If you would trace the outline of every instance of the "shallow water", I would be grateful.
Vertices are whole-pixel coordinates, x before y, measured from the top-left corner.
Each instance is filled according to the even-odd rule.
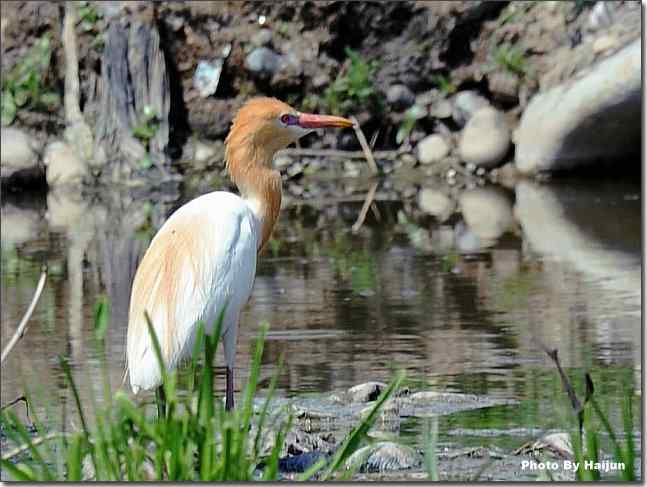
[[[370,183],[359,180],[338,181],[309,179],[287,187],[285,203],[274,238],[259,263],[253,295],[241,318],[236,388],[242,388],[259,323],[267,321],[271,326],[263,359],[262,385],[266,385],[284,353],[286,370],[280,375],[279,394],[288,397],[337,391],[368,380],[388,381],[397,368],[405,368],[410,389],[478,394],[519,403],[441,416],[439,447],[485,446],[512,450],[545,431],[564,430],[570,409],[556,371],[537,343],[558,349],[562,364],[580,392],[584,370],[591,372],[599,399],[619,426],[618,410],[627,388],[640,394],[641,362],[641,193],[640,183],[583,181],[542,184],[523,180],[512,189],[490,186],[460,190],[443,187],[436,181],[381,180],[375,203],[358,233],[350,232]],[[111,301],[112,321],[107,336],[109,375],[114,386],[121,384],[124,364],[126,323],[130,286],[137,264],[153,234],[172,210],[204,189],[171,188],[151,194],[116,189],[110,194],[75,195],[70,192],[12,195],[5,191],[2,196],[2,342],[7,343],[31,299],[43,263],[50,269],[47,285],[25,335],[2,368],[2,405],[22,394],[24,384],[50,402],[54,419],[61,421],[73,410],[56,356],[69,356],[85,395],[91,390],[101,397],[101,384],[94,344],[93,316],[98,297],[106,295]],[[421,188],[450,197],[451,205],[433,216],[421,209],[418,196]],[[400,440],[420,447],[424,420],[411,417],[400,425]]]

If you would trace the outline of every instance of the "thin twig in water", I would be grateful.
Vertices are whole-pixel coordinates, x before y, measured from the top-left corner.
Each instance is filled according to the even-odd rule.
[[[352,232],[355,233],[360,229],[373,202],[378,186],[378,182],[374,182],[370,188],[366,196],[364,203],[357,220],[352,227]]]
[[[0,364],[4,363],[8,355],[16,344],[23,336],[28,322],[42,293],[45,283],[47,275],[47,271],[45,268],[41,274],[34,296],[16,331],[7,345],[4,349],[0,358]]]
[[[353,126],[365,156],[367,162],[372,173],[375,175],[379,174],[379,170],[376,163],[371,150],[364,134],[356,118],[354,117],[350,117],[354,124]]]

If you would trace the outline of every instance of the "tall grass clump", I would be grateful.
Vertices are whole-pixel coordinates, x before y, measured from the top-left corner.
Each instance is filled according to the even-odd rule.
[[[579,466],[576,472],[576,479],[582,481],[612,480],[608,478],[602,479],[601,471],[605,472],[605,462],[610,462],[622,467],[609,469],[615,476],[617,481],[636,481],[635,465],[636,453],[633,436],[634,432],[633,395],[630,385],[623,383],[623,402],[621,406],[623,429],[622,439],[614,430],[608,416],[602,409],[595,396],[595,390],[593,380],[589,374],[585,373],[585,393],[583,401],[578,398],[570,381],[561,366],[557,349],[550,350],[542,344],[542,347],[554,364],[559,374],[563,387],[569,398],[574,415],[577,420],[577,426],[571,428],[570,435],[574,459]],[[611,461],[603,457],[603,451],[600,444],[600,430],[606,433],[612,450],[612,456]]]
[[[225,411],[223,402],[214,396],[213,361],[219,341],[222,315],[215,325],[214,334],[205,334],[204,324],[199,323],[196,342],[184,394],[176,371],[163,374],[164,405],[158,402],[158,414],[152,414],[145,404],[135,402],[123,391],[112,392],[105,366],[104,340],[109,314],[107,302],[98,304],[95,316],[95,339],[104,367],[102,377],[105,397],[101,406],[93,395],[94,419],[89,421],[88,405],[83,403],[69,363],[64,357],[59,360],[77,410],[81,428],[70,433],[51,432],[38,416],[37,408],[31,405],[32,398],[26,390],[34,425],[25,424],[9,407],[2,411],[0,426],[9,441],[15,444],[14,450],[3,453],[1,464],[3,470],[12,480],[33,481],[133,481],[156,480],[183,481],[229,481],[274,480],[279,478],[279,460],[285,439],[292,425],[292,417],[285,411],[270,415],[270,404],[277,382],[279,371],[273,376],[265,402],[256,415],[253,404],[259,378],[265,335],[269,326],[261,326],[242,400],[233,411]],[[333,478],[344,468],[344,462],[363,442],[381,407],[402,380],[400,375],[381,396],[367,418],[352,431],[329,462],[321,461],[300,477],[305,480],[315,476],[326,479]],[[148,326],[160,367],[165,372],[158,342],[149,319]],[[274,440],[264,454],[261,447],[270,431]]]
[[[577,480],[588,481],[611,480],[608,478],[602,479],[601,469],[587,467],[602,462],[611,462],[624,467],[613,470],[617,481],[636,481],[635,462],[636,454],[633,436],[634,432],[634,421],[631,389],[626,388],[621,409],[623,428],[622,439],[612,427],[608,416],[602,409],[593,395],[592,382],[587,373],[587,385],[591,388],[591,392],[583,407],[579,428],[571,430],[571,439],[575,461],[580,465],[576,472]],[[600,431],[605,432],[611,445],[612,459],[604,459],[599,436]]]

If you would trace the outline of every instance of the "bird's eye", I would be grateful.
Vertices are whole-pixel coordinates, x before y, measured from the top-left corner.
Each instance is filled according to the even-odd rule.
[[[284,125],[288,125],[292,124],[293,120],[293,116],[289,114],[286,113],[286,114],[281,115],[280,120]]]

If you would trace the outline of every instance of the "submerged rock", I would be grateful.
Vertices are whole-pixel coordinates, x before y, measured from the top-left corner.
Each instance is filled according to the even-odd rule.
[[[293,456],[284,457],[279,459],[278,464],[279,471],[282,473],[300,473],[306,471],[321,459],[328,460],[329,456],[321,452],[317,452],[315,451]]]
[[[382,472],[415,468],[421,465],[422,461],[421,455],[412,448],[408,446],[390,442],[380,442],[359,449],[349,457],[346,463],[346,468],[353,468],[360,464],[359,471],[364,472]]]
[[[366,402],[370,402],[377,399],[382,391],[387,387],[385,383],[379,382],[368,382],[354,386],[347,390],[348,400],[353,403]]]
[[[510,145],[510,131],[503,113],[491,107],[486,107],[478,110],[470,119],[463,130],[459,145],[459,154],[464,162],[487,168],[493,168],[501,162],[507,153]]]

